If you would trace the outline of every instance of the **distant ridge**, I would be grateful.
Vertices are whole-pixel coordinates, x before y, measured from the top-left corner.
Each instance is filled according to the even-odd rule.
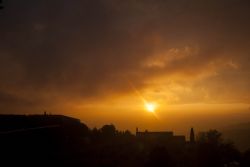
[[[222,129],[221,130],[225,139],[226,139],[230,140],[234,142],[237,148],[238,148],[242,151],[244,151],[247,149],[245,148],[250,148],[250,122],[245,122],[247,123],[243,123],[231,125],[226,127]]]

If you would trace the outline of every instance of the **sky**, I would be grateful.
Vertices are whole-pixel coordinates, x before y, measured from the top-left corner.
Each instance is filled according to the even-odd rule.
[[[3,1],[4,10],[0,10],[0,114],[37,114],[45,112],[56,114],[63,114],[79,118],[91,127],[99,127],[104,124],[113,123],[120,129],[129,129],[134,130],[136,126],[143,130],[174,130],[178,133],[185,133],[187,129],[193,126],[199,129],[212,128],[240,122],[250,122],[250,9],[250,2],[245,0],[119,0],[10,0]],[[152,103],[156,108],[154,112],[148,112],[144,103]]]

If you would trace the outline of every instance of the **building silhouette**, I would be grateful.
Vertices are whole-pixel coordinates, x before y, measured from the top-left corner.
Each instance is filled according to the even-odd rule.
[[[186,142],[185,136],[183,135],[173,135],[175,134],[171,131],[150,131],[146,130],[143,132],[138,130],[138,128],[136,128],[136,137],[140,140],[147,142],[160,144],[161,145],[168,145],[181,146],[185,144]]]
[[[193,143],[191,144],[195,143],[195,135],[194,130],[195,129],[191,128],[190,133],[190,143]]]

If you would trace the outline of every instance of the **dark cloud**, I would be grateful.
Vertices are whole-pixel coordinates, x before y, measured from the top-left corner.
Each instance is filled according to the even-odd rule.
[[[30,101],[31,96],[38,105],[39,101],[45,104],[52,101],[56,103],[62,99],[69,99],[73,100],[93,98],[105,95],[125,93],[129,88],[126,80],[132,80],[139,89],[147,86],[144,81],[151,78],[176,74],[192,77],[199,76],[213,71],[220,74],[196,84],[204,85],[211,92],[216,92],[218,85],[224,85],[225,93],[230,89],[231,94],[227,97],[234,95],[237,101],[249,102],[249,98],[244,92],[249,91],[249,57],[250,51],[248,47],[250,43],[249,36],[250,23],[249,0],[213,0],[207,1],[191,0],[130,0],[126,1],[120,0],[89,0],[77,1],[55,0],[39,0],[35,1],[29,0],[20,1],[16,0],[4,1],[5,9],[0,12],[1,21],[0,60],[1,69],[0,76],[0,92],[5,92],[26,101]],[[164,67],[154,66],[145,66],[145,62],[155,57],[164,63]],[[229,61],[237,64],[238,68],[224,68]],[[3,102],[16,103],[10,98],[1,98]],[[182,56],[178,59],[170,58],[179,54],[187,54],[187,56]],[[170,49],[176,49],[178,53],[169,55]],[[191,48],[189,52],[181,51],[185,48]],[[162,57],[158,57],[163,53],[167,54]],[[224,72],[219,73],[220,69]]]

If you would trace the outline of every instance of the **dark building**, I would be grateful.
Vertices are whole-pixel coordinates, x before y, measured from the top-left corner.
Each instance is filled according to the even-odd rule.
[[[179,135],[181,136],[178,136],[174,135],[174,133],[170,131],[168,131],[152,132],[145,130],[147,131],[141,132],[140,133],[137,127],[136,130],[136,137],[141,140],[152,143],[157,143],[163,145],[170,145],[181,146],[185,144],[186,142],[185,136]]]
[[[172,134],[174,133],[169,131],[155,132],[151,132],[147,131],[147,130],[143,132],[139,132],[137,127],[136,136],[139,137],[143,137],[154,138],[158,138],[162,137],[167,138],[171,138],[175,135]]]

